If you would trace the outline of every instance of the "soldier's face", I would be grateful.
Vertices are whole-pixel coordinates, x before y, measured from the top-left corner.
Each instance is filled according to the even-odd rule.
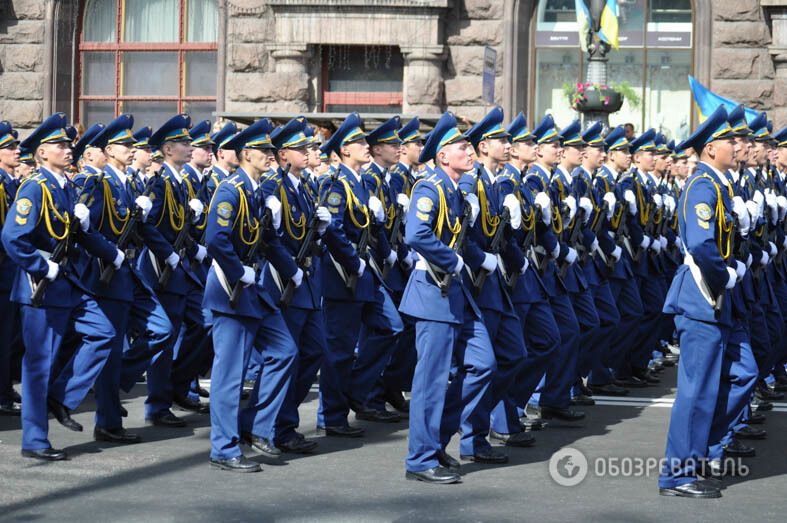
[[[767,151],[764,142],[754,142],[750,155],[753,157],[753,160],[756,165],[761,165],[766,161],[767,155]]]
[[[398,162],[400,145],[394,144],[384,144],[377,144],[372,148],[373,150],[375,161],[386,168],[393,166]]]
[[[190,161],[192,153],[192,147],[189,143],[183,142],[166,142],[163,146],[162,151],[167,159],[177,164],[182,165]]]
[[[739,147],[739,153],[735,160],[738,162],[742,162],[747,163],[749,159],[752,146],[752,142],[745,137],[737,136],[735,140]]]
[[[152,159],[152,151],[148,148],[136,148],[133,153],[133,161],[138,164],[140,169],[145,169],[151,165]]]
[[[225,149],[219,149],[217,152],[217,157],[223,162],[230,167],[234,169],[238,167],[239,163],[237,153],[235,150]]]
[[[777,158],[776,162],[778,166],[781,170],[785,170],[787,167],[787,147],[779,147],[775,149]]]
[[[618,172],[623,172],[629,169],[631,164],[632,157],[626,148],[625,150],[618,150],[612,151],[608,154],[613,165]]]
[[[12,144],[6,147],[0,149],[0,165],[6,166],[7,170],[12,170],[16,168],[20,164],[19,160],[20,154],[18,146],[16,143],[12,143]]]
[[[291,168],[294,172],[299,172],[306,168],[308,165],[309,156],[305,147],[298,147],[296,148],[282,149],[279,153],[279,158],[283,165],[290,164]]]
[[[71,144],[67,142],[61,142],[57,143],[50,143],[42,144],[38,147],[37,154],[42,164],[46,167],[52,168],[60,170],[64,170],[70,166],[73,158]]]
[[[655,158],[652,151],[639,151],[635,153],[634,158],[638,166],[641,170],[649,172],[653,170],[655,166]]]
[[[543,143],[536,146],[536,151],[537,157],[544,165],[549,167],[555,164],[559,159],[562,150],[560,146],[557,142],[553,142],[549,143]]]
[[[106,147],[106,152],[105,154],[108,158],[116,161],[125,167],[129,166],[133,160],[134,150],[129,145],[121,144],[111,144]]]
[[[354,162],[362,164],[369,162],[371,158],[370,153],[369,146],[365,139],[361,139],[342,146],[343,156]]]
[[[663,172],[667,169],[667,156],[662,154],[654,155],[654,171]]]
[[[536,159],[536,149],[535,144],[531,141],[525,141],[523,142],[516,142],[512,144],[511,153],[512,157],[526,164],[532,164]]]
[[[402,146],[402,153],[410,165],[418,165],[419,163],[418,159],[423,148],[423,143],[420,139],[413,142],[410,142]]]
[[[200,169],[205,169],[210,167],[212,163],[211,152],[210,146],[203,146],[199,147],[193,147],[191,157],[191,163]]]
[[[486,143],[487,153],[492,160],[496,162],[506,162],[510,160],[511,145],[507,138],[492,138],[480,143]]]
[[[106,166],[107,162],[107,158],[103,151],[103,150],[93,147],[89,147],[85,149],[83,154],[84,162],[87,164],[102,170]]]
[[[678,159],[674,161],[673,172],[676,177],[680,179],[684,179],[687,177],[688,169],[688,164],[687,159],[683,158],[684,159]]]
[[[310,145],[307,150],[308,152],[308,168],[318,168],[321,164],[320,153],[318,145]]]
[[[568,146],[563,148],[563,156],[562,161],[568,164],[572,167],[575,167],[580,165],[585,156],[585,147]]]
[[[714,167],[720,170],[732,169],[736,167],[736,157],[740,149],[740,147],[733,138],[726,138],[713,141],[706,146],[709,156],[713,159]]]
[[[587,147],[585,151],[586,159],[588,164],[593,168],[599,168],[603,163],[605,161],[606,155],[603,148],[599,147]]]
[[[21,163],[15,168],[14,173],[15,176],[20,179],[26,179],[31,175],[34,170],[34,166],[27,163]]]
[[[469,171],[473,168],[474,164],[473,146],[466,140],[459,141],[442,147],[438,153],[437,158],[440,166],[448,168],[458,173],[463,173]]]

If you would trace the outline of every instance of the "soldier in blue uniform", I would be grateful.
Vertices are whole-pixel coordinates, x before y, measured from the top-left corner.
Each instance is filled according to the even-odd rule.
[[[0,248],[0,315],[3,319],[0,329],[0,416],[20,416],[20,408],[17,404],[20,398],[13,388],[13,351],[19,342],[19,306],[9,299],[15,273],[14,263],[6,254],[4,250]],[[14,201],[20,181],[15,177],[14,172],[20,163],[20,156],[18,134],[9,122],[3,120],[0,124],[0,228],[5,224],[6,217]]]
[[[77,173],[72,180],[78,188],[82,188],[87,175],[100,173],[106,164],[106,158],[100,149],[92,145],[93,139],[104,129],[104,125],[100,123],[95,123],[88,128],[82,135],[73,147],[73,153],[72,163],[77,169]]]
[[[491,401],[480,405],[478,410],[461,421],[460,457],[482,463],[504,463],[509,459],[506,455],[492,448],[486,438],[490,430],[490,414],[495,405],[502,400],[524,367],[526,351],[520,320],[516,313],[508,291],[504,274],[499,268],[511,267],[512,272],[521,274],[526,262],[512,239],[521,226],[521,206],[515,195],[501,192],[498,176],[502,167],[510,158],[509,134],[502,125],[504,113],[500,107],[495,107],[465,133],[477,153],[478,159],[476,173],[465,173],[459,184],[463,192],[477,194],[480,207],[480,215],[470,232],[465,250],[474,249],[478,255],[468,256],[464,275],[465,285],[474,290],[476,303],[481,311],[492,345],[497,368],[493,376]],[[518,432],[503,438],[508,446],[527,446],[533,444],[533,437],[523,432]],[[492,239],[499,234],[505,235],[497,252],[492,252]],[[483,272],[485,280],[481,286],[478,281]],[[508,223],[502,219],[507,211]]]
[[[122,353],[128,335],[146,332],[149,340],[159,346],[167,344],[171,336],[172,325],[152,289],[145,284],[135,267],[137,246],[131,242],[124,246],[125,262],[115,270],[110,280],[100,280],[106,265],[94,258],[90,260],[83,279],[95,297],[99,305],[110,320],[116,332],[110,356],[95,384],[96,410],[94,438],[99,441],[125,444],[140,442],[139,435],[126,432],[122,425],[122,411],[119,399]],[[131,213],[139,213],[140,218],[135,224],[137,233],[144,239],[150,227],[143,225],[152,207],[150,198],[137,192],[132,179],[126,173],[131,161],[135,139],[131,132],[133,125],[133,116],[121,115],[106,126],[91,142],[107,159],[103,177],[88,175],[85,181],[85,191],[95,194],[88,206],[91,212],[91,222],[107,241],[119,248],[118,242],[125,229],[132,226]],[[150,183],[158,183],[154,178]]]
[[[148,126],[144,126],[136,131],[133,135],[134,141],[132,162],[126,171],[136,195],[140,195],[144,191],[147,170],[150,166],[152,162],[152,149],[149,143],[149,139],[152,133],[152,128]]]
[[[234,122],[228,122],[219,130],[211,135],[213,159],[209,177],[206,181],[206,200],[210,202],[214,193],[220,182],[228,178],[238,166],[238,161],[237,154],[232,150],[224,147],[234,135],[238,132],[237,127]]]
[[[327,351],[320,374],[321,405],[318,414],[318,429],[327,435],[343,437],[358,437],[363,435],[363,429],[350,426],[347,420],[350,407],[365,413],[369,410],[363,406],[364,397],[357,397],[353,381],[360,383],[373,383],[376,378],[373,367],[352,379],[353,356],[362,324],[367,328],[367,340],[358,356],[360,361],[387,361],[396,345],[397,337],[403,329],[402,321],[380,275],[368,260],[373,258],[386,260],[393,256],[386,235],[381,232],[386,221],[382,202],[373,193],[374,187],[361,177],[361,167],[370,160],[369,147],[362,129],[362,121],[358,113],[351,113],[323,147],[324,151],[332,151],[341,156],[337,184],[321,183],[320,196],[332,214],[331,234],[336,234],[337,248],[323,255],[321,266],[323,279],[324,307],[327,323]],[[359,251],[361,240],[376,239],[377,247]]]
[[[574,384],[579,345],[580,328],[565,285],[557,270],[557,264],[573,264],[577,259],[577,251],[559,240],[568,217],[562,214],[561,198],[556,184],[552,184],[554,168],[558,161],[561,150],[559,133],[551,116],[546,115],[532,133],[536,143],[536,159],[525,177],[525,182],[531,191],[536,194],[535,201],[542,209],[542,214],[551,217],[550,227],[555,236],[544,238],[550,242],[539,245],[537,260],[539,271],[548,295],[554,319],[560,330],[560,350],[553,356],[549,366],[536,391],[531,397],[526,408],[528,417],[558,420],[571,423],[581,421],[585,416],[584,412],[571,409],[571,388]],[[549,213],[543,212],[549,207]]]
[[[259,464],[244,457],[238,445],[242,438],[267,457],[278,458],[281,452],[274,445],[276,419],[289,390],[298,351],[280,311],[270,294],[263,286],[256,268],[267,255],[285,282],[302,273],[279,241],[276,230],[281,222],[281,205],[275,196],[264,197],[260,184],[262,175],[269,169],[269,151],[272,147],[269,134],[272,128],[269,120],[262,118],[236,135],[225,146],[236,151],[241,165],[231,177],[220,183],[214,195],[207,219],[206,243],[213,262],[208,277],[203,305],[213,312],[214,359],[211,375],[211,467],[238,472],[256,472],[261,470]],[[262,368],[246,409],[240,410],[241,393],[245,372],[253,350],[261,352]],[[273,228],[261,229],[264,212],[271,212]],[[240,293],[235,304],[231,299],[237,286]],[[266,246],[263,253],[256,246],[261,240]]]
[[[673,314],[680,339],[681,357],[679,362],[677,396],[673,406],[664,464],[659,480],[660,495],[702,498],[721,497],[720,488],[697,479],[698,460],[707,457],[710,437],[717,425],[727,420],[719,412],[727,401],[731,368],[723,366],[724,354],[730,351],[733,304],[731,291],[745,273],[745,264],[738,261],[728,265],[732,250],[732,232],[736,218],[733,213],[732,189],[724,171],[734,168],[739,147],[734,140],[734,131],[727,121],[727,112],[721,105],[679,148],[691,147],[701,155],[696,172],[688,180],[678,205],[680,232],[686,255],[683,265],[678,269],[667,296],[663,311]]]
[[[189,199],[187,188],[180,173],[183,166],[190,158],[191,151],[189,131],[190,119],[187,115],[177,115],[169,120],[151,136],[149,143],[160,150],[164,159],[161,178],[150,195],[153,205],[146,222],[151,226],[147,232],[146,244],[137,259],[137,265],[146,283],[154,289],[172,324],[174,333],[179,333],[187,312],[187,297],[194,288],[201,288],[202,284],[191,268],[192,259],[200,263],[207,253],[205,247],[189,241],[189,228],[198,224],[203,215],[204,205],[197,198]],[[135,338],[124,354],[121,385],[124,390],[130,390],[139,375],[147,369],[148,396],[145,403],[145,418],[150,424],[173,427],[183,427],[186,423],[170,411],[173,401],[172,367],[175,336],[163,346],[145,333]],[[170,273],[168,281],[159,281],[165,271]],[[177,252],[174,247],[179,236],[182,242]]]
[[[291,301],[282,310],[282,316],[298,348],[298,356],[294,369],[294,374],[277,419],[274,443],[281,451],[295,453],[309,453],[317,447],[317,441],[307,439],[297,430],[299,423],[298,408],[307,396],[321,366],[326,348],[325,319],[322,308],[321,277],[316,259],[325,247],[319,239],[330,240],[325,234],[331,221],[331,215],[327,208],[314,199],[303,173],[308,163],[308,137],[304,134],[305,121],[296,118],[277,128],[271,133],[271,141],[277,152],[278,171],[261,183],[265,196],[276,196],[282,203],[282,222],[279,229],[281,242],[286,254],[293,259],[297,257],[309,235],[309,228],[313,226],[311,250],[290,280],[286,280],[272,264],[268,264],[263,274],[263,286],[277,304],[288,286],[293,288]],[[289,166],[289,172],[284,173],[285,166]]]
[[[357,359],[353,367],[354,395],[362,401],[364,410],[355,413],[358,418],[370,421],[393,422],[400,420],[400,414],[385,409],[386,395],[399,405],[397,410],[407,412],[401,391],[408,385],[415,364],[414,327],[411,321],[403,318],[404,329],[399,336],[395,347],[388,359],[369,360],[365,357]],[[401,146],[398,130],[400,119],[396,115],[368,133],[366,139],[369,145],[372,162],[362,171],[362,176],[382,204],[385,211],[384,225],[380,230],[394,246],[396,235],[403,235],[403,222],[394,231],[397,214],[405,215],[409,206],[409,196],[404,192],[405,182],[395,178],[391,170],[397,163]],[[387,260],[369,258],[371,263],[377,264],[375,270],[383,274],[388,271],[384,281],[394,303],[398,307],[414,258],[410,249],[400,240],[396,249],[391,251]],[[372,354],[370,350],[363,350],[363,345],[369,342],[367,327],[362,327],[359,339],[359,353]]]
[[[458,184],[462,175],[473,169],[472,146],[458,129],[455,117],[446,112],[437,123],[421,154],[420,161],[436,160],[435,173],[414,185],[406,227],[405,241],[420,257],[405,289],[400,308],[401,312],[414,318],[416,323],[416,348],[418,356],[413,383],[409,420],[408,453],[405,466],[407,478],[436,483],[455,483],[461,480],[458,461],[446,453],[446,447],[459,427],[461,419],[470,420],[473,413],[488,417],[488,403],[491,398],[491,382],[496,366],[490,340],[480,312],[462,278],[465,257],[478,257],[478,252],[457,252],[454,244],[461,230],[464,215],[469,226],[478,217],[479,203],[474,194],[463,195]]]
[[[66,452],[52,448],[48,439],[47,405],[61,423],[70,422],[69,410],[79,405],[109,356],[115,331],[111,323],[79,279],[72,262],[67,255],[60,264],[52,261],[49,253],[61,242],[70,240],[69,230],[74,227],[76,240],[90,253],[108,263],[119,265],[124,256],[90,228],[90,212],[83,203],[75,203],[77,196],[64,174],[72,159],[69,136],[66,131],[67,120],[64,114],[58,113],[47,118],[23,143],[34,152],[40,164],[40,172],[20,186],[13,207],[9,212],[2,233],[2,241],[6,254],[18,266],[10,298],[21,305],[22,334],[26,349],[22,363],[22,456],[52,461],[66,459]],[[82,336],[83,344],[69,360],[58,376],[51,376],[50,371],[64,337],[70,330]],[[47,283],[40,303],[33,304],[31,297],[45,279]]]

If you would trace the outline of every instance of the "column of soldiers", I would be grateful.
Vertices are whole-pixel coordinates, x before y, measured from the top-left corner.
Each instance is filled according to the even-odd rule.
[[[79,139],[62,112],[49,117],[21,143],[9,122],[0,123],[0,198],[3,330],[0,340],[0,414],[22,417],[22,455],[54,462],[68,457],[48,440],[48,413],[70,430],[84,430],[70,415],[92,390],[96,404],[94,439],[119,444],[139,443],[140,437],[122,427],[127,413],[119,398],[144,378],[146,422],[174,429],[188,424],[173,408],[211,416],[211,467],[240,472],[260,471],[260,464],[243,456],[242,444],[274,460],[287,453],[314,453],[319,443],[300,432],[299,407],[319,380],[318,431],[330,437],[359,438],[365,431],[349,419],[392,424],[410,418],[406,478],[435,483],[461,482],[460,462],[445,449],[458,432],[460,459],[485,464],[507,463],[502,447],[530,447],[547,424],[582,424],[594,395],[619,396],[660,382],[659,372],[678,363],[678,389],[659,488],[663,495],[718,497],[720,477],[735,473],[723,458],[753,456],[756,450],[740,440],[765,438],[763,413],[787,390],[787,268],[784,260],[787,249],[787,127],[775,134],[764,113],[748,123],[742,105],[728,114],[722,107],[678,146],[651,129],[629,141],[623,128],[581,127],[578,120],[559,130],[548,114],[531,130],[521,112],[506,125],[499,106],[463,133],[452,113],[445,113],[425,136],[417,117],[404,124],[395,116],[367,133],[357,112],[350,114],[323,144],[302,116],[278,126],[263,117],[241,131],[231,122],[211,134],[211,125],[177,114],[156,130],[135,126],[131,114],[89,127]],[[21,398],[11,386],[21,373]],[[210,393],[200,386],[200,378],[210,377]]]

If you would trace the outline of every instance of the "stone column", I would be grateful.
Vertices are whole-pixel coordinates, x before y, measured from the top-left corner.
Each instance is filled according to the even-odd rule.
[[[438,114],[443,111],[444,101],[443,64],[446,58],[445,48],[441,45],[426,45],[422,46],[400,46],[404,58],[403,91],[403,104],[402,113],[407,114]]]
[[[778,127],[787,124],[787,6],[772,5],[778,3],[771,1],[769,5],[764,5],[771,28],[772,43],[767,48],[773,60],[775,74],[773,96],[773,116]]]
[[[270,47],[272,56],[275,61],[275,72],[270,79],[278,84],[274,89],[282,102],[281,106],[283,110],[298,112],[307,110],[309,105],[310,91],[308,64],[311,54],[307,43],[289,43],[287,44],[277,44]]]

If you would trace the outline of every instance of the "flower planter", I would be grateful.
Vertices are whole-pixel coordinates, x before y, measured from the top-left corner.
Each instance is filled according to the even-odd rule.
[[[621,94],[611,89],[586,89],[574,105],[575,110],[579,112],[596,112],[613,113],[621,109],[623,98]]]

